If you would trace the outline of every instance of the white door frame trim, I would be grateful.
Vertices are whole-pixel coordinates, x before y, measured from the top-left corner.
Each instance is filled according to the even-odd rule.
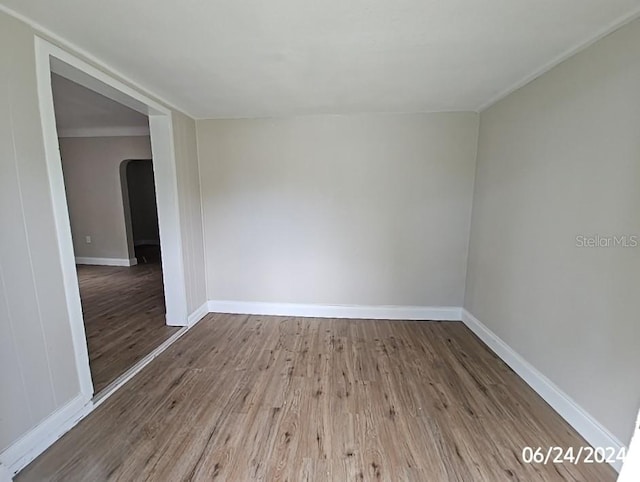
[[[36,35],[35,42],[36,70],[39,108],[44,140],[45,155],[51,193],[60,259],[63,275],[65,293],[81,392],[88,402],[94,394],[90,370],[75,261],[56,126],[51,83],[51,71],[57,73],[148,116],[149,120],[156,187],[162,256],[163,277],[167,312],[167,324],[186,327],[188,315],[178,200],[177,179],[171,110],[167,108],[77,57]]]

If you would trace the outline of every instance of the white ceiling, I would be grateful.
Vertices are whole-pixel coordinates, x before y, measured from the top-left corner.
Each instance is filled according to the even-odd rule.
[[[60,137],[121,135],[149,135],[148,117],[97,93],[58,75],[52,73],[52,86],[57,128]]]
[[[9,8],[29,18],[86,51],[196,118],[252,117],[323,113],[476,110],[557,59],[633,14],[640,6],[640,0],[211,0],[114,0],[101,2],[82,0],[0,0]]]

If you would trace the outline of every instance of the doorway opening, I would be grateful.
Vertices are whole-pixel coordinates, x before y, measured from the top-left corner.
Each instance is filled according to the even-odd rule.
[[[124,209],[125,225],[127,229],[127,239],[130,251],[132,250],[138,264],[159,264],[161,255],[155,186],[152,159],[143,159],[141,160],[124,160],[120,166],[120,174]]]
[[[135,90],[45,40],[36,38],[36,70],[47,166],[67,305],[81,392],[86,400],[98,405],[187,329],[187,309],[180,229],[171,111]],[[145,171],[151,168],[155,226],[152,248],[140,254],[142,263],[138,262],[131,221],[130,192],[126,166],[137,162],[128,159],[143,159],[147,164]],[[79,95],[66,106],[61,107],[57,83],[69,89]]]
[[[59,75],[52,72],[52,89],[60,152],[89,358],[90,368],[95,392],[99,393],[180,329],[165,324],[165,302],[161,261],[160,242],[153,159],[121,160],[125,156],[151,156],[151,141],[149,136],[148,117]]]

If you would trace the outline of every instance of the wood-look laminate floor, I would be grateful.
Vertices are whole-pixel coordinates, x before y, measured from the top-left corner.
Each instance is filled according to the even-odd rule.
[[[158,262],[127,267],[89,266],[82,265],[77,267],[83,313],[91,370],[95,394],[101,390],[161,344],[179,329],[165,325],[165,307],[161,267]]]
[[[491,353],[462,323],[342,320],[226,315],[209,315],[19,475],[17,481],[52,480],[109,480],[336,481],[363,480],[464,481],[542,481],[571,480],[604,482],[614,480],[614,472],[608,465],[534,465],[521,462],[522,447],[581,446],[586,443],[510,369]]]

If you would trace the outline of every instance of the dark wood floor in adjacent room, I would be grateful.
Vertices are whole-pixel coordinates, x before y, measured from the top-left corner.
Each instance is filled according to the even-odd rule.
[[[99,392],[175,333],[179,328],[167,326],[165,322],[165,308],[161,266],[158,262],[129,267],[79,266],[77,268],[91,371],[95,393]]]
[[[400,480],[427,481],[575,480],[604,482],[616,479],[609,465],[526,464],[521,461],[522,447],[581,446],[586,442],[460,322],[365,321],[226,315],[209,315],[21,473],[17,481],[54,480],[220,480],[224,481],[279,480],[299,481]]]

